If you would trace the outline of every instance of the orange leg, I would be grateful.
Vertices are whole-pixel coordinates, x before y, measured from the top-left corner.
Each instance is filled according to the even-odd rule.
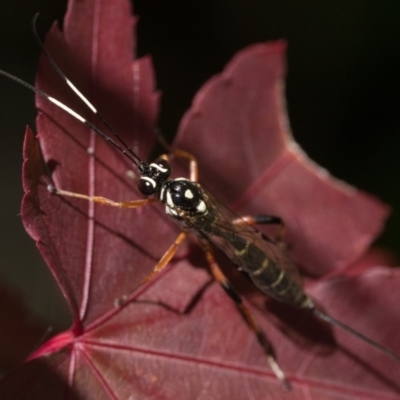
[[[136,208],[158,201],[157,199],[147,199],[124,202],[118,202],[99,196],[89,196],[81,194],[58,189],[54,188],[53,186],[49,186],[48,190],[57,195],[82,199],[95,202],[101,204],[115,207],[126,208]],[[165,268],[175,254],[179,246],[185,239],[188,233],[186,232],[181,232],[174,242],[161,258],[155,266],[152,272],[141,281],[141,284],[146,283]],[[122,298],[117,300],[115,304],[119,305],[123,304],[127,296],[123,296]]]
[[[274,239],[277,243],[282,242],[284,237],[286,233],[286,227],[284,221],[280,217],[265,215],[257,215],[255,216],[242,216],[232,221],[232,224],[238,225],[243,224],[255,225],[256,224],[275,224],[280,225],[279,230],[277,234]]]
[[[181,232],[178,236],[174,242],[158,262],[151,273],[144,278],[141,282],[141,284],[143,284],[147,282],[151,279],[156,275],[161,272],[170,261],[175,254],[179,246],[185,239],[188,233],[186,232]]]
[[[99,196],[90,196],[72,192],[58,189],[50,185],[48,188],[50,192],[58,195],[63,196],[77,198],[95,202],[101,204],[115,207],[124,208],[135,208],[143,206],[158,201],[157,199],[153,198],[149,199],[149,198],[145,199],[137,200],[122,202],[118,202]]]
[[[179,149],[174,149],[176,150],[172,150],[171,154],[164,154],[159,157],[160,158],[165,160],[169,162],[171,158],[176,157],[185,159],[189,161],[189,179],[194,182],[198,182],[198,164],[196,159],[194,156],[187,152]]]
[[[144,278],[142,280],[138,286],[139,287],[149,281],[166,267],[175,254],[179,246],[185,239],[188,233],[186,232],[181,232],[178,236],[168,250],[164,254],[155,266],[150,274],[149,274]],[[128,299],[130,294],[126,294],[121,297],[115,300],[113,304],[117,307],[120,307],[125,304]],[[135,288],[131,293],[132,293],[138,288]]]
[[[281,368],[277,362],[272,349],[265,334],[257,322],[254,316],[249,309],[243,302],[241,297],[233,287],[221,270],[215,260],[213,252],[208,242],[202,241],[202,243],[211,272],[215,280],[220,283],[225,292],[227,293],[236,304],[246,322],[256,336],[259,343],[266,354],[268,362],[274,374],[282,383],[285,390],[290,390],[290,384]]]

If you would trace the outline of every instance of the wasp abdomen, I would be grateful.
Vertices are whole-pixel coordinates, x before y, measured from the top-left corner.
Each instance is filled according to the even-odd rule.
[[[254,284],[263,292],[279,301],[303,308],[311,307],[312,303],[311,299],[305,294],[301,286],[297,281],[287,274],[285,270],[267,256],[266,252],[260,248],[254,243],[236,234],[235,238],[231,238],[231,242],[234,247],[237,259],[237,263],[242,271],[246,273]]]

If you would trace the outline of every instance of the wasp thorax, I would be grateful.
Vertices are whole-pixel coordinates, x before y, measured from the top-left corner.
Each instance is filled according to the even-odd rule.
[[[170,214],[175,215],[175,212],[181,211],[199,214],[203,214],[207,212],[206,204],[203,198],[202,192],[196,183],[183,178],[179,178],[174,180],[168,181],[162,191],[162,195],[161,200],[165,203]]]
[[[138,188],[140,192],[144,195],[149,196],[155,194],[159,192],[163,184],[168,178],[170,176],[171,170],[170,164],[165,160],[161,159],[156,162],[149,164],[151,165],[143,164],[140,167],[141,177],[138,184]]]

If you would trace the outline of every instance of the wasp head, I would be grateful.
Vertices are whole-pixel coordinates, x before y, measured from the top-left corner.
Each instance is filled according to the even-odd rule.
[[[171,167],[169,163],[165,159],[161,159],[149,165],[144,163],[139,166],[139,170],[141,175],[138,185],[138,189],[143,195],[150,196],[154,194],[159,193],[165,181],[169,178],[171,171]]]

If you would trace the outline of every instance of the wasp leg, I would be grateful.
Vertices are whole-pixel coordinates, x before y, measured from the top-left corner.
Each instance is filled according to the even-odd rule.
[[[211,272],[215,280],[220,283],[223,289],[236,304],[246,322],[255,334],[259,343],[266,354],[268,362],[274,374],[282,383],[284,389],[289,390],[291,386],[284,373],[280,367],[273,353],[273,350],[265,334],[257,322],[254,316],[247,306],[243,302],[242,298],[233,287],[221,270],[215,260],[213,252],[208,243],[202,241],[202,243]]]
[[[154,132],[155,132],[156,136],[159,143],[169,154],[162,154],[159,158],[163,159],[169,162],[169,159],[173,157],[183,158],[188,159],[191,164],[190,170],[192,171],[192,169],[196,170],[195,175],[196,173],[196,179],[190,179],[196,182],[198,181],[197,176],[198,167],[197,166],[197,161],[195,157],[190,153],[183,150],[177,149],[172,149],[171,146],[161,132],[159,128],[155,128]]]
[[[177,149],[171,150],[171,154],[164,154],[159,157],[160,158],[165,160],[169,162],[171,158],[176,157],[185,159],[189,161],[189,179],[194,182],[198,182],[198,164],[196,158],[191,154],[183,150]]]
[[[257,215],[253,216],[243,216],[239,218],[232,221],[232,223],[238,225],[245,223],[250,225],[261,224],[274,224],[279,225],[279,230],[277,234],[273,240],[279,243],[282,242],[284,237],[286,233],[286,226],[283,220],[279,217],[267,215]]]
[[[145,199],[129,201],[125,202],[118,202],[99,196],[90,196],[73,192],[62,190],[49,185],[48,189],[51,193],[62,196],[78,198],[97,203],[110,206],[122,208],[134,208],[141,207],[150,203],[156,202],[158,200],[153,198],[149,199]]]
[[[138,287],[146,283],[163,270],[168,264],[172,258],[175,254],[179,246],[184,240],[188,233],[186,232],[182,232],[177,237],[174,242],[164,254],[155,266],[150,274],[143,278]],[[117,307],[120,307],[125,304],[129,298],[130,294],[134,292],[137,288],[131,292],[122,296],[114,301],[114,305]]]
[[[185,239],[188,233],[184,231],[185,232],[181,232],[170,247],[164,254],[158,262],[151,273],[144,278],[141,282],[141,284],[143,284],[147,282],[164,269],[165,267],[170,261],[175,254],[179,246]]]

